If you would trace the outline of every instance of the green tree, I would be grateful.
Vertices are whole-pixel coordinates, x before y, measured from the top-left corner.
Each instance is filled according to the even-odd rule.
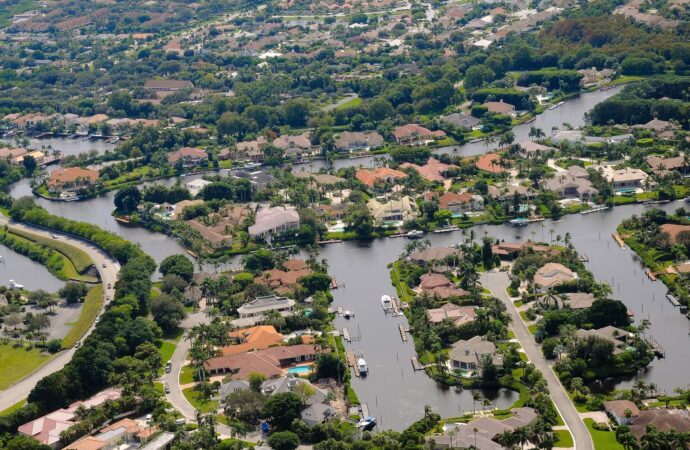
[[[261,392],[262,385],[266,380],[266,376],[261,373],[257,372],[253,372],[249,374],[249,381],[250,389],[256,392]]]
[[[114,204],[118,211],[125,214],[128,214],[135,211],[142,198],[142,194],[136,186],[129,186],[117,191],[114,198]]]
[[[262,409],[262,416],[268,420],[271,426],[279,430],[284,430],[289,429],[293,421],[299,418],[303,403],[300,397],[290,391],[285,393],[279,393],[272,396],[266,401]]]
[[[79,302],[85,297],[88,292],[88,289],[84,283],[68,282],[65,286],[58,291],[58,295],[62,298],[69,304],[74,304]]]
[[[5,450],[51,450],[50,446],[42,444],[33,438],[28,436],[21,435],[17,435],[12,438],[6,443]]]
[[[179,254],[171,255],[165,258],[161,263],[158,270],[164,275],[173,274],[179,276],[187,282],[191,282],[194,271],[194,266],[192,262],[183,255]]]
[[[268,439],[268,443],[271,448],[275,450],[295,450],[299,445],[299,437],[294,433],[290,431],[284,431],[273,433]]]
[[[28,175],[33,174],[37,167],[37,163],[34,157],[30,155],[25,155],[22,160],[22,164]]]
[[[163,294],[151,300],[151,311],[154,321],[166,332],[170,332],[175,331],[186,315],[184,308],[181,302],[171,295]]]

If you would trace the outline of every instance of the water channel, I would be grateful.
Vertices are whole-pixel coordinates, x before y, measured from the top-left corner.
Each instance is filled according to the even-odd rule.
[[[354,339],[347,349],[363,353],[370,367],[370,376],[364,379],[353,379],[354,388],[384,429],[402,429],[422,416],[424,405],[428,404],[444,416],[454,416],[474,407],[471,393],[444,389],[420,372],[414,373],[409,359],[415,354],[412,342],[403,344],[398,331],[398,320],[406,326],[404,317],[392,318],[383,314],[379,300],[381,295],[394,293],[386,265],[396,259],[403,251],[406,239],[379,239],[368,243],[347,242],[323,247],[320,252],[328,261],[332,275],[346,286],[335,292],[335,303],[355,312],[355,317],[346,323],[343,319],[336,319],[336,327],[347,326]],[[477,236],[487,235],[509,241],[519,241],[532,238],[548,242],[552,236],[570,234],[577,250],[589,258],[587,265],[597,280],[607,282],[612,286],[613,297],[622,300],[635,316],[636,320],[648,319],[652,322],[649,334],[657,340],[666,352],[666,358],[654,361],[649,368],[638,376],[670,393],[675,387],[685,387],[688,383],[687,375],[690,322],[664,298],[666,290],[661,282],[650,282],[644,275],[642,266],[630,250],[619,248],[610,236],[623,219],[646,211],[642,205],[630,205],[600,213],[568,216],[558,221],[546,221],[518,229],[503,225],[496,226],[484,225],[473,228]],[[114,192],[101,197],[83,202],[61,203],[37,199],[38,203],[54,214],[92,223],[114,232],[139,245],[158,261],[169,254],[184,253],[184,249],[172,238],[142,229],[122,226],[111,218]],[[540,127],[546,132],[566,121],[575,126],[581,124],[583,114],[598,102],[611,95],[614,90],[585,94],[554,110],[548,111],[533,123],[515,128],[516,142],[526,138],[530,126]],[[48,286],[56,280],[43,268],[25,266],[31,270],[33,284],[29,288]],[[459,232],[427,236],[434,246],[455,244],[463,240],[463,235]],[[498,408],[510,405],[516,396],[510,391],[484,393]],[[482,143],[466,145],[457,149],[458,154],[469,155],[484,152],[486,148]],[[373,164],[373,158],[336,161],[335,167]],[[16,197],[31,194],[27,180],[14,185],[11,194]],[[616,380],[618,388],[629,386],[631,380]],[[673,203],[663,207],[670,211],[683,204]],[[14,278],[4,274],[0,265],[1,278]],[[319,170],[315,162],[311,169]],[[27,273],[17,268],[17,273]]]

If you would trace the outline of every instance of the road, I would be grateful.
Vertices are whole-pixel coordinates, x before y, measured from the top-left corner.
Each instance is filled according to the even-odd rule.
[[[331,111],[359,97],[360,96],[356,93],[352,93],[348,94],[345,94],[347,95],[343,98],[334,103],[330,104],[327,105],[322,108],[322,111],[326,112]]]
[[[544,357],[540,349],[519,314],[516,308],[506,292],[510,282],[507,272],[492,271],[482,273],[480,279],[482,285],[490,290],[494,296],[504,303],[511,318],[511,328],[532,364],[542,373],[547,383],[551,397],[557,409],[571,433],[575,445],[574,448],[578,450],[594,450],[592,439],[587,428],[558,378]]]
[[[114,286],[121,266],[104,252],[93,245],[57,232],[50,232],[24,224],[12,221],[0,215],[0,225],[7,225],[12,228],[28,232],[52,239],[53,234],[58,235],[61,242],[67,243],[82,250],[87,253],[94,263],[99,273],[107,295],[113,298],[114,294],[114,289],[107,290],[108,283]],[[74,347],[59,353],[49,362],[38,369],[34,372],[4,391],[0,391],[0,411],[8,408],[26,398],[37,382],[46,376],[63,368],[71,359],[75,351]],[[16,280],[31,289],[30,280]],[[83,338],[82,342],[93,330],[96,324],[92,324]],[[105,302],[99,314],[103,312],[107,302]]]

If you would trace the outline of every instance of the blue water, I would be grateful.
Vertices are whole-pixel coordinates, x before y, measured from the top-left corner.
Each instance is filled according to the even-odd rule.
[[[307,374],[311,372],[313,367],[309,366],[295,366],[297,367],[292,367],[288,369],[288,373],[299,374]]]

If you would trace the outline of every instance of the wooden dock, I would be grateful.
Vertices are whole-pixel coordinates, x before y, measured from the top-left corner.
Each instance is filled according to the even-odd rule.
[[[338,306],[337,309],[337,314],[339,315],[343,315],[344,311],[343,312],[343,308],[342,306]]]
[[[624,242],[620,235],[617,233],[613,233],[612,235],[614,239],[623,250],[624,248],[625,250],[626,246]]]
[[[398,324],[399,328],[400,335],[403,342],[407,342],[407,333],[402,324]]]
[[[367,403],[362,403],[360,406],[362,414],[361,418],[365,418],[369,416],[369,411]]]
[[[349,343],[351,343],[351,338],[348,330],[345,326],[342,330],[342,334],[344,339]]]
[[[392,300],[392,306],[393,314],[395,315],[399,315],[401,312],[399,302],[397,298],[393,297]]]
[[[645,273],[651,281],[656,281],[656,277],[654,273],[649,269],[645,269]]]
[[[411,360],[412,365],[414,370],[417,371],[422,371],[425,369],[423,365],[419,362],[417,357],[412,357]]]
[[[359,371],[357,369],[357,360],[354,353],[355,352],[349,351],[346,354],[346,358],[349,366],[353,369],[356,377],[359,377],[360,375]]]

